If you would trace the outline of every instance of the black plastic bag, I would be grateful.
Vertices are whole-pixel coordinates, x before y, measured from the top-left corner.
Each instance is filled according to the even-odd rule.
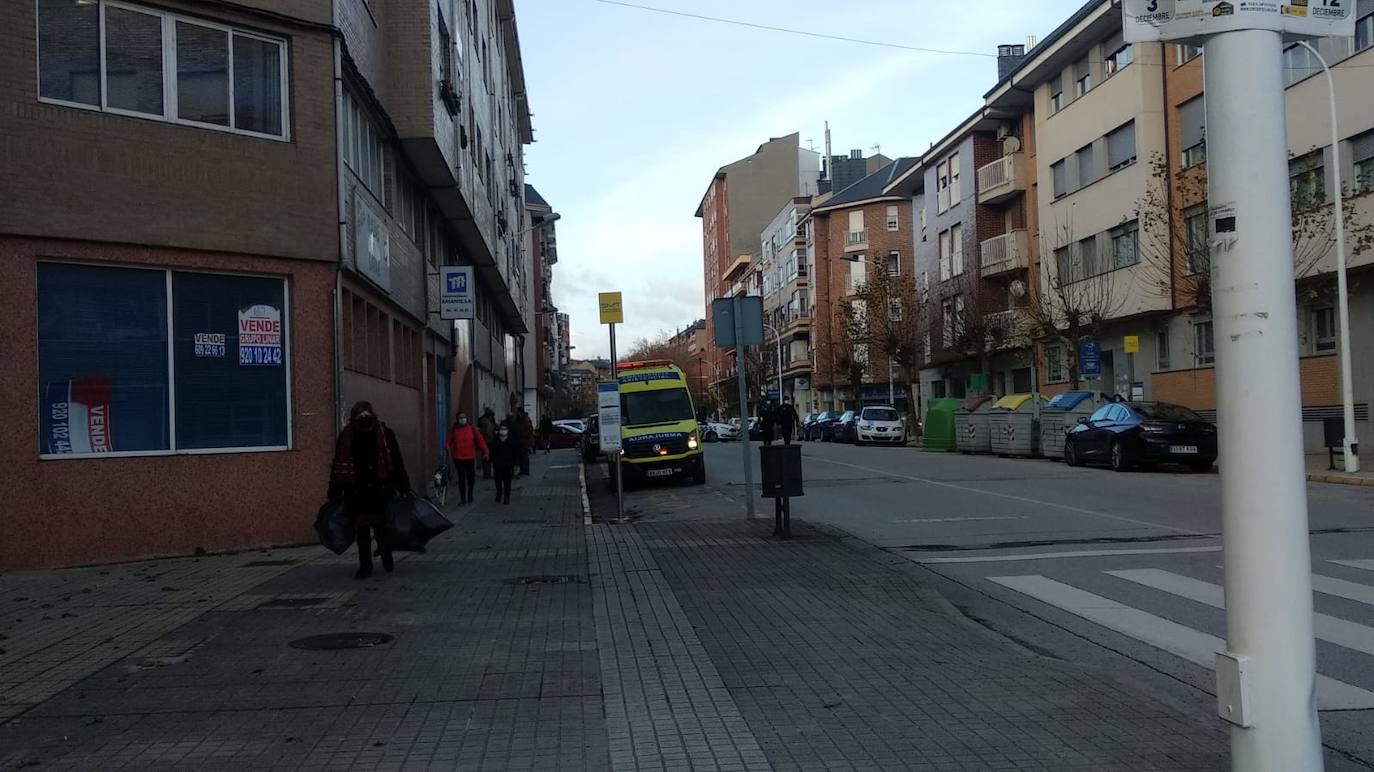
[[[386,532],[389,548],[394,551],[423,552],[427,543],[435,536],[453,527],[453,525],[436,506],[427,500],[407,495],[398,497],[392,501],[388,509]]]
[[[319,510],[314,526],[321,544],[336,554],[342,554],[353,545],[356,535],[354,525],[341,497],[326,502]]]

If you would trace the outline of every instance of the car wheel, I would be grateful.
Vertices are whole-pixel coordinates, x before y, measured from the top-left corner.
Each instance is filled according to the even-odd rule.
[[[719,441],[719,436],[714,432],[708,432],[705,438],[705,442],[714,443]]]
[[[1067,466],[1076,467],[1082,466],[1082,462],[1079,456],[1075,446],[1072,442],[1066,442],[1065,447],[1065,459]]]
[[[1124,445],[1119,441],[1113,441],[1110,451],[1111,467],[1114,471],[1121,472],[1127,471],[1131,468]]]
[[[704,462],[698,464],[692,475],[692,484],[697,485],[701,485],[705,483],[707,478]]]

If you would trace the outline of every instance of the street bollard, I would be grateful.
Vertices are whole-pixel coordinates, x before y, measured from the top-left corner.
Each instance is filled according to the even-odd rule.
[[[804,495],[800,446],[787,444],[760,447],[760,456],[762,476],[762,497],[775,500],[775,535],[787,540],[791,538],[790,517],[790,497]]]

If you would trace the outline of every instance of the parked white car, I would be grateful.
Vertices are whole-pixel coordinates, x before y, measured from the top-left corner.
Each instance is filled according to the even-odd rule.
[[[737,441],[741,435],[738,426],[728,423],[707,421],[700,425],[702,439],[706,442],[729,441]]]
[[[856,423],[856,444],[904,444],[906,440],[905,426],[900,413],[892,406],[868,406],[863,409]]]

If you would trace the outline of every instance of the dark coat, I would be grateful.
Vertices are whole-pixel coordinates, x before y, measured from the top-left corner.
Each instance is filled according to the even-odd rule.
[[[504,472],[510,472],[516,467],[520,459],[522,447],[521,440],[512,431],[503,442],[497,435],[492,440],[490,446],[490,455],[491,461],[498,474]]]
[[[801,421],[794,407],[790,404],[784,404],[775,408],[773,415],[775,424],[782,430],[790,431]]]
[[[409,493],[411,489],[410,483],[394,432],[389,428],[384,428],[384,435],[374,431],[356,430],[351,426],[345,428],[336,441],[336,449],[343,443],[345,433],[353,432],[351,453],[355,472],[351,481],[331,480],[329,494],[331,500],[343,496],[345,508],[357,526],[376,526],[384,524],[389,503],[398,495]],[[380,479],[378,472],[378,453],[377,443],[379,435],[387,445],[391,469],[389,479]]]

